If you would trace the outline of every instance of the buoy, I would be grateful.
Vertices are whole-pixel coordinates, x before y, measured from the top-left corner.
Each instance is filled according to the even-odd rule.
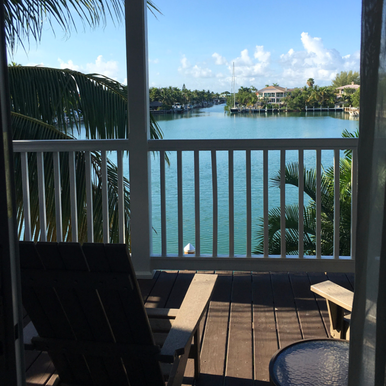
[[[190,243],[188,243],[184,248],[184,254],[193,254],[195,253],[195,249],[193,245]]]

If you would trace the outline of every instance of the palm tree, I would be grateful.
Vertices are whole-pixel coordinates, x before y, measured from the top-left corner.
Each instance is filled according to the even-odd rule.
[[[9,70],[9,77],[11,101],[13,138],[18,140],[23,139],[74,139],[74,135],[82,133],[88,138],[127,138],[127,87],[105,76],[93,74],[87,75],[76,71],[37,67],[11,66]],[[101,198],[101,158],[99,152],[92,152],[94,215],[94,241],[102,241]],[[76,158],[79,237],[80,241],[86,241],[86,202],[84,176],[85,172],[85,152],[78,152]],[[45,154],[45,172],[48,240],[56,240],[52,155]],[[118,241],[118,204],[117,167],[109,160],[108,172],[110,227],[111,232],[110,240],[114,242]],[[61,154],[61,168],[63,211],[62,217],[63,225],[63,239],[71,240],[71,228],[68,177],[68,154]],[[19,237],[22,236],[24,220],[20,157],[15,158],[16,177]],[[38,202],[36,167],[36,155],[29,155],[30,169],[30,182],[31,202]],[[129,242],[130,198],[128,179],[124,179],[124,191],[126,234],[126,242]],[[32,234],[36,241],[39,235],[39,220],[37,207],[33,207],[31,212]],[[162,133],[154,120],[152,119],[151,138],[162,138]]]
[[[313,87],[314,83],[314,79],[313,78],[309,78],[307,81],[307,85],[311,88]]]
[[[310,198],[310,203],[303,208],[304,233],[301,237],[298,230],[299,220],[299,209],[298,205],[285,206],[286,227],[285,231],[286,249],[287,254],[298,255],[298,241],[302,238],[304,245],[304,254],[314,255],[316,248],[315,244],[316,234],[316,208],[315,204],[317,188],[316,183],[316,169],[304,169],[304,193]],[[340,160],[340,217],[339,232],[340,236],[339,253],[342,257],[350,255],[351,207],[351,151],[347,150]],[[321,255],[333,255],[334,189],[334,170],[331,166],[321,175]],[[268,216],[268,254],[281,254],[281,211],[278,207],[270,210]],[[291,163],[285,167],[285,183],[299,188],[299,164]],[[257,245],[253,253],[262,254],[264,250],[264,218],[259,219],[260,227],[257,232]],[[280,171],[272,179],[273,185],[279,188],[281,175]],[[346,137],[358,137],[358,133],[349,133],[346,129],[341,136]]]

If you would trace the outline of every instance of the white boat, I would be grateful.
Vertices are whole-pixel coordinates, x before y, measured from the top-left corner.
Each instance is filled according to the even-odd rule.
[[[184,254],[193,254],[195,253],[195,249],[193,245],[190,243],[188,243],[184,248]]]
[[[354,111],[349,111],[349,115],[354,117],[358,117],[359,115],[359,114],[358,110],[352,110]]]
[[[184,112],[184,108],[183,107],[179,102],[175,102],[173,106],[172,107],[174,112],[179,113],[180,113]]]

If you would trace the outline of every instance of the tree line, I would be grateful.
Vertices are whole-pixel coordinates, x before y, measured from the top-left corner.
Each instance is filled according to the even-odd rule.
[[[214,99],[219,98],[219,94],[213,92],[209,90],[205,91],[206,90],[189,90],[183,85],[182,89],[175,87],[170,86],[168,87],[160,87],[162,88],[153,87],[149,89],[149,94],[150,102],[158,101],[158,102],[162,103],[161,109],[170,109],[172,105],[177,102],[181,104],[199,104],[203,102],[210,102]]]
[[[360,95],[360,89],[346,88],[338,98],[337,88],[342,86],[349,85],[353,82],[355,84],[359,84],[359,72],[348,71],[341,71],[335,78],[330,86],[317,86],[313,78],[309,78],[306,85],[301,88],[296,88],[290,92],[282,99],[280,104],[271,103],[269,98],[262,98],[257,96],[256,92],[258,91],[254,86],[248,87],[240,87],[235,96],[231,95],[227,98],[226,110],[233,106],[235,102],[241,106],[261,108],[279,108],[297,111],[303,111],[306,107],[334,107],[337,101],[341,102],[346,106],[359,107]],[[278,83],[273,83],[272,86],[278,86]]]

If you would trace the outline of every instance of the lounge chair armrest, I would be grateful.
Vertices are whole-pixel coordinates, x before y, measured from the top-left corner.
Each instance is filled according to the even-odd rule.
[[[349,339],[349,324],[345,318],[345,311],[352,312],[353,292],[346,289],[330,281],[325,281],[311,286],[311,290],[315,293],[326,299],[330,323],[330,335],[332,338]]]
[[[311,290],[322,297],[329,301],[346,310],[351,312],[352,310],[353,296],[353,292],[342,287],[328,280],[311,286]]]
[[[187,292],[169,333],[161,350],[160,357],[160,361],[172,363],[176,357],[185,353],[187,347],[189,347],[193,336],[208,304],[218,275],[196,274],[193,279]]]

